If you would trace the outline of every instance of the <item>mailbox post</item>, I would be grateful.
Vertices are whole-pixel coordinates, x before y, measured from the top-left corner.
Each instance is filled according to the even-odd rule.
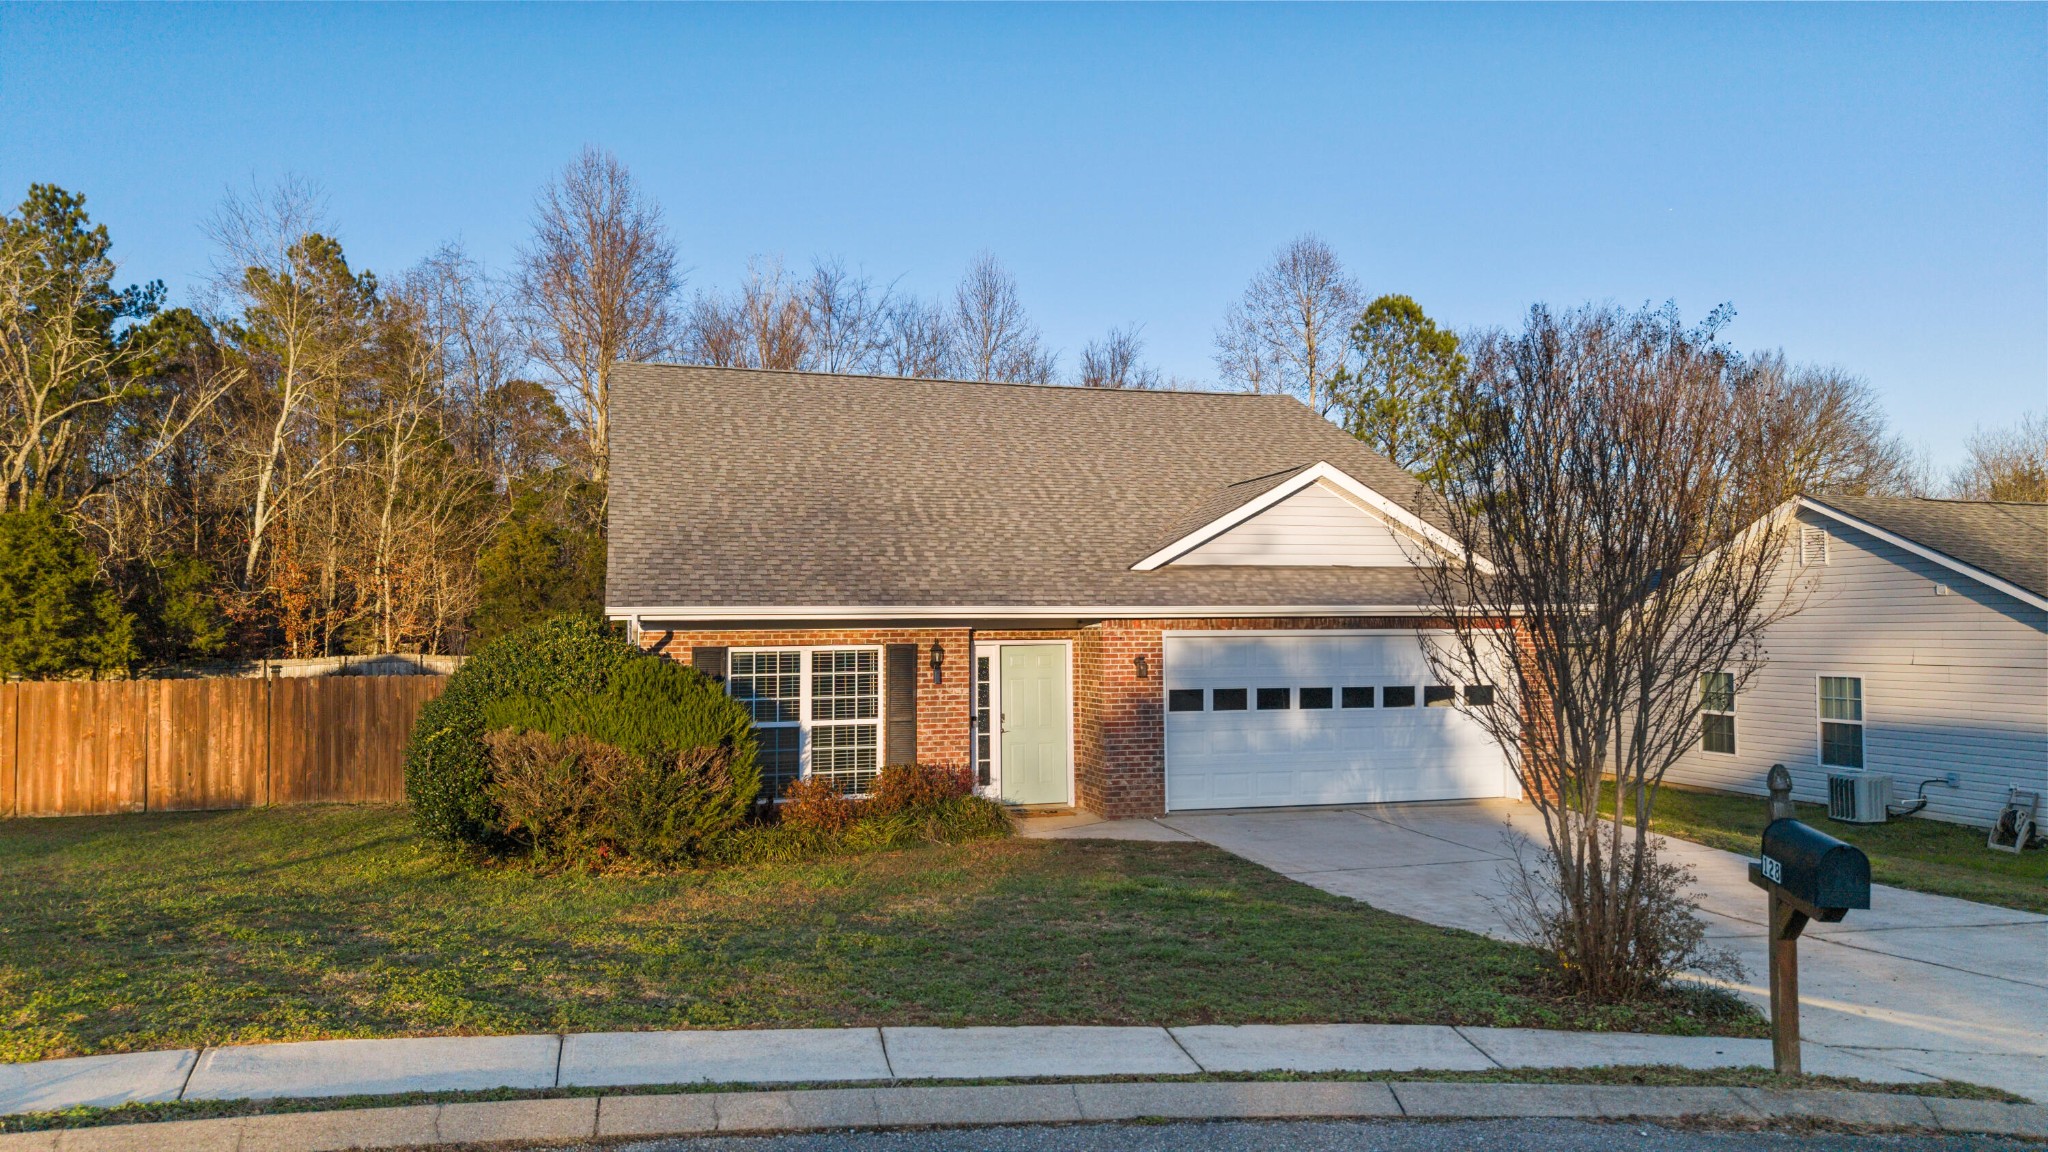
[[[1775,764],[1768,775],[1771,820],[1763,834],[1760,858],[1749,865],[1750,880],[1768,893],[1770,1002],[1775,1070],[1783,1075],[1801,1072],[1797,951],[1797,940],[1809,920],[1839,923],[1850,909],[1869,909],[1869,864],[1864,852],[1794,819],[1790,774],[1783,764]]]

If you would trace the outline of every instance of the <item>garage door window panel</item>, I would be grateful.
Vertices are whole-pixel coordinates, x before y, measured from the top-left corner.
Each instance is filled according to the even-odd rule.
[[[1347,686],[1342,689],[1341,699],[1343,709],[1369,709],[1375,707],[1375,688],[1368,686]]]
[[[1413,707],[1416,702],[1416,690],[1414,686],[1396,685],[1383,687],[1382,694],[1384,708],[1400,708]]]
[[[1291,689],[1283,687],[1262,687],[1257,690],[1257,705],[1260,710],[1285,710],[1291,707]]]
[[[1320,710],[1331,709],[1333,702],[1333,689],[1329,687],[1305,687],[1300,690],[1300,708],[1306,710]]]
[[[1211,692],[1211,706],[1213,711],[1242,711],[1247,709],[1248,693],[1245,688],[1217,688]]]

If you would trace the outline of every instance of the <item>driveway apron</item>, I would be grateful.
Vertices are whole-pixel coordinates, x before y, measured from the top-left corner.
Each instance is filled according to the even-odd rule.
[[[2039,1100],[2048,1098],[2048,916],[1874,885],[1870,911],[1854,912],[1841,924],[1810,926],[1801,943],[1802,1030],[1806,1040],[1911,1072],[1994,1085]],[[1155,821],[1309,885],[1425,922],[1512,940],[1501,908],[1514,842],[1541,838],[1540,819],[1531,805],[1510,801],[1471,802],[1173,815]],[[1663,840],[1669,857],[1694,868],[1699,903],[1713,938],[1741,957],[1750,978],[1732,987],[1761,1008],[1767,1004],[1764,898],[1748,881],[1746,857],[1682,841]]]

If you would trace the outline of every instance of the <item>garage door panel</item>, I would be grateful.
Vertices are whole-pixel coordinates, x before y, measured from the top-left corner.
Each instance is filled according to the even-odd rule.
[[[1166,714],[1167,804],[1173,810],[1460,799],[1512,794],[1512,780],[1499,748],[1475,721],[1454,709],[1421,707],[1404,708],[1256,709]],[[1382,706],[1385,685],[1423,686],[1434,681],[1415,633],[1400,632],[1368,635],[1204,636],[1167,637],[1165,651],[1166,688],[1203,688],[1205,705],[1213,688],[1244,689],[1254,705],[1259,687],[1290,688],[1289,705],[1298,705],[1303,687],[1370,686]]]

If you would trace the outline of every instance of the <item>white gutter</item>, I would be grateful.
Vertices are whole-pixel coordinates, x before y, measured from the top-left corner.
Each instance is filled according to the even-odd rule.
[[[702,605],[607,607],[606,614],[611,618],[654,619],[661,621],[764,621],[984,619],[1159,619],[1236,617],[1441,616],[1437,607],[1409,603],[1389,605],[1354,604],[1318,605],[1054,605],[922,605],[710,606]]]

